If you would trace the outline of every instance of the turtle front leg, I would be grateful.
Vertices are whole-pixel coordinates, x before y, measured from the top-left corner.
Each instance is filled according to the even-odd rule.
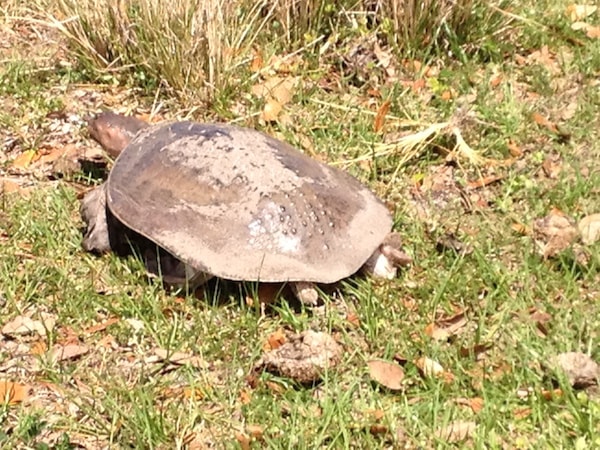
[[[371,256],[365,263],[362,268],[364,272],[374,277],[392,279],[396,277],[398,268],[408,266],[412,262],[412,258],[402,250],[402,240],[399,233],[395,232],[390,232]]]
[[[290,283],[291,287],[293,293],[296,297],[303,305],[312,306],[317,306],[319,302],[319,295],[315,283],[309,282],[299,281],[301,282],[294,282]]]
[[[83,246],[86,251],[97,253],[105,253],[111,251],[109,232],[107,219],[106,204],[106,184],[102,185],[90,191],[84,197],[80,209],[81,216],[87,227],[83,240]]]

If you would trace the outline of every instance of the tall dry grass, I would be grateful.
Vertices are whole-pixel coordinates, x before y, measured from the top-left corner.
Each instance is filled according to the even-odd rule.
[[[209,100],[214,93],[240,83],[244,75],[240,69],[251,57],[253,46],[274,48],[281,52],[304,45],[306,40],[333,33],[347,35],[355,24],[351,18],[360,15],[365,19],[360,32],[374,33],[394,46],[399,53],[410,52],[417,54],[442,48],[461,45],[493,23],[490,19],[498,12],[490,7],[491,0],[185,0],[37,0],[49,2],[53,24],[67,36],[71,49],[83,65],[95,71],[126,72],[142,83],[159,84],[185,100]]]

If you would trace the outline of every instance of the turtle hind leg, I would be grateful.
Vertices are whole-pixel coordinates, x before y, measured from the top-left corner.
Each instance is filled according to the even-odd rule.
[[[396,277],[398,268],[407,266],[411,264],[412,258],[402,250],[402,242],[399,233],[391,232],[386,237],[382,243],[365,263],[362,268],[363,272],[375,277],[387,279],[392,279]]]

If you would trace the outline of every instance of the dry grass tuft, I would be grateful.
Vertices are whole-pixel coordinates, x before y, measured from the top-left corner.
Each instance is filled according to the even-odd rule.
[[[500,14],[488,0],[451,0],[418,2],[413,0],[367,0],[353,1],[280,0],[276,1],[224,0],[50,0],[50,22],[67,36],[72,50],[83,65],[95,72],[126,73],[132,75],[137,83],[153,90],[166,89],[186,103],[210,100],[216,92],[242,83],[243,73],[238,69],[250,58],[253,46],[284,52],[292,48],[300,48],[308,42],[333,33],[346,34],[359,17],[363,31],[383,36],[401,52],[426,53],[442,48],[460,48],[469,38],[494,26],[494,32],[501,28],[496,19]]]
[[[139,0],[132,2],[113,0],[56,0],[56,15],[51,17],[51,22],[65,34],[78,58],[85,66],[101,71],[130,73],[140,82],[158,84],[154,88],[165,88],[185,101],[191,99],[207,100],[215,90],[226,88],[236,77],[235,70],[248,54],[257,36],[266,24],[263,8],[268,2],[248,2],[244,5],[226,0]]]

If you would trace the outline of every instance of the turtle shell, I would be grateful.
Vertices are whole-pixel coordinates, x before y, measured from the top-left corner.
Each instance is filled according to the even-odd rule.
[[[291,146],[257,131],[224,124],[203,124],[191,122],[178,122],[149,127],[138,134],[117,159],[108,179],[107,204],[115,217],[128,227],[144,236],[194,268],[225,279],[276,282],[290,281],[335,282],[356,272],[371,255],[391,229],[392,221],[389,211],[371,191],[350,175],[312,159]]]

